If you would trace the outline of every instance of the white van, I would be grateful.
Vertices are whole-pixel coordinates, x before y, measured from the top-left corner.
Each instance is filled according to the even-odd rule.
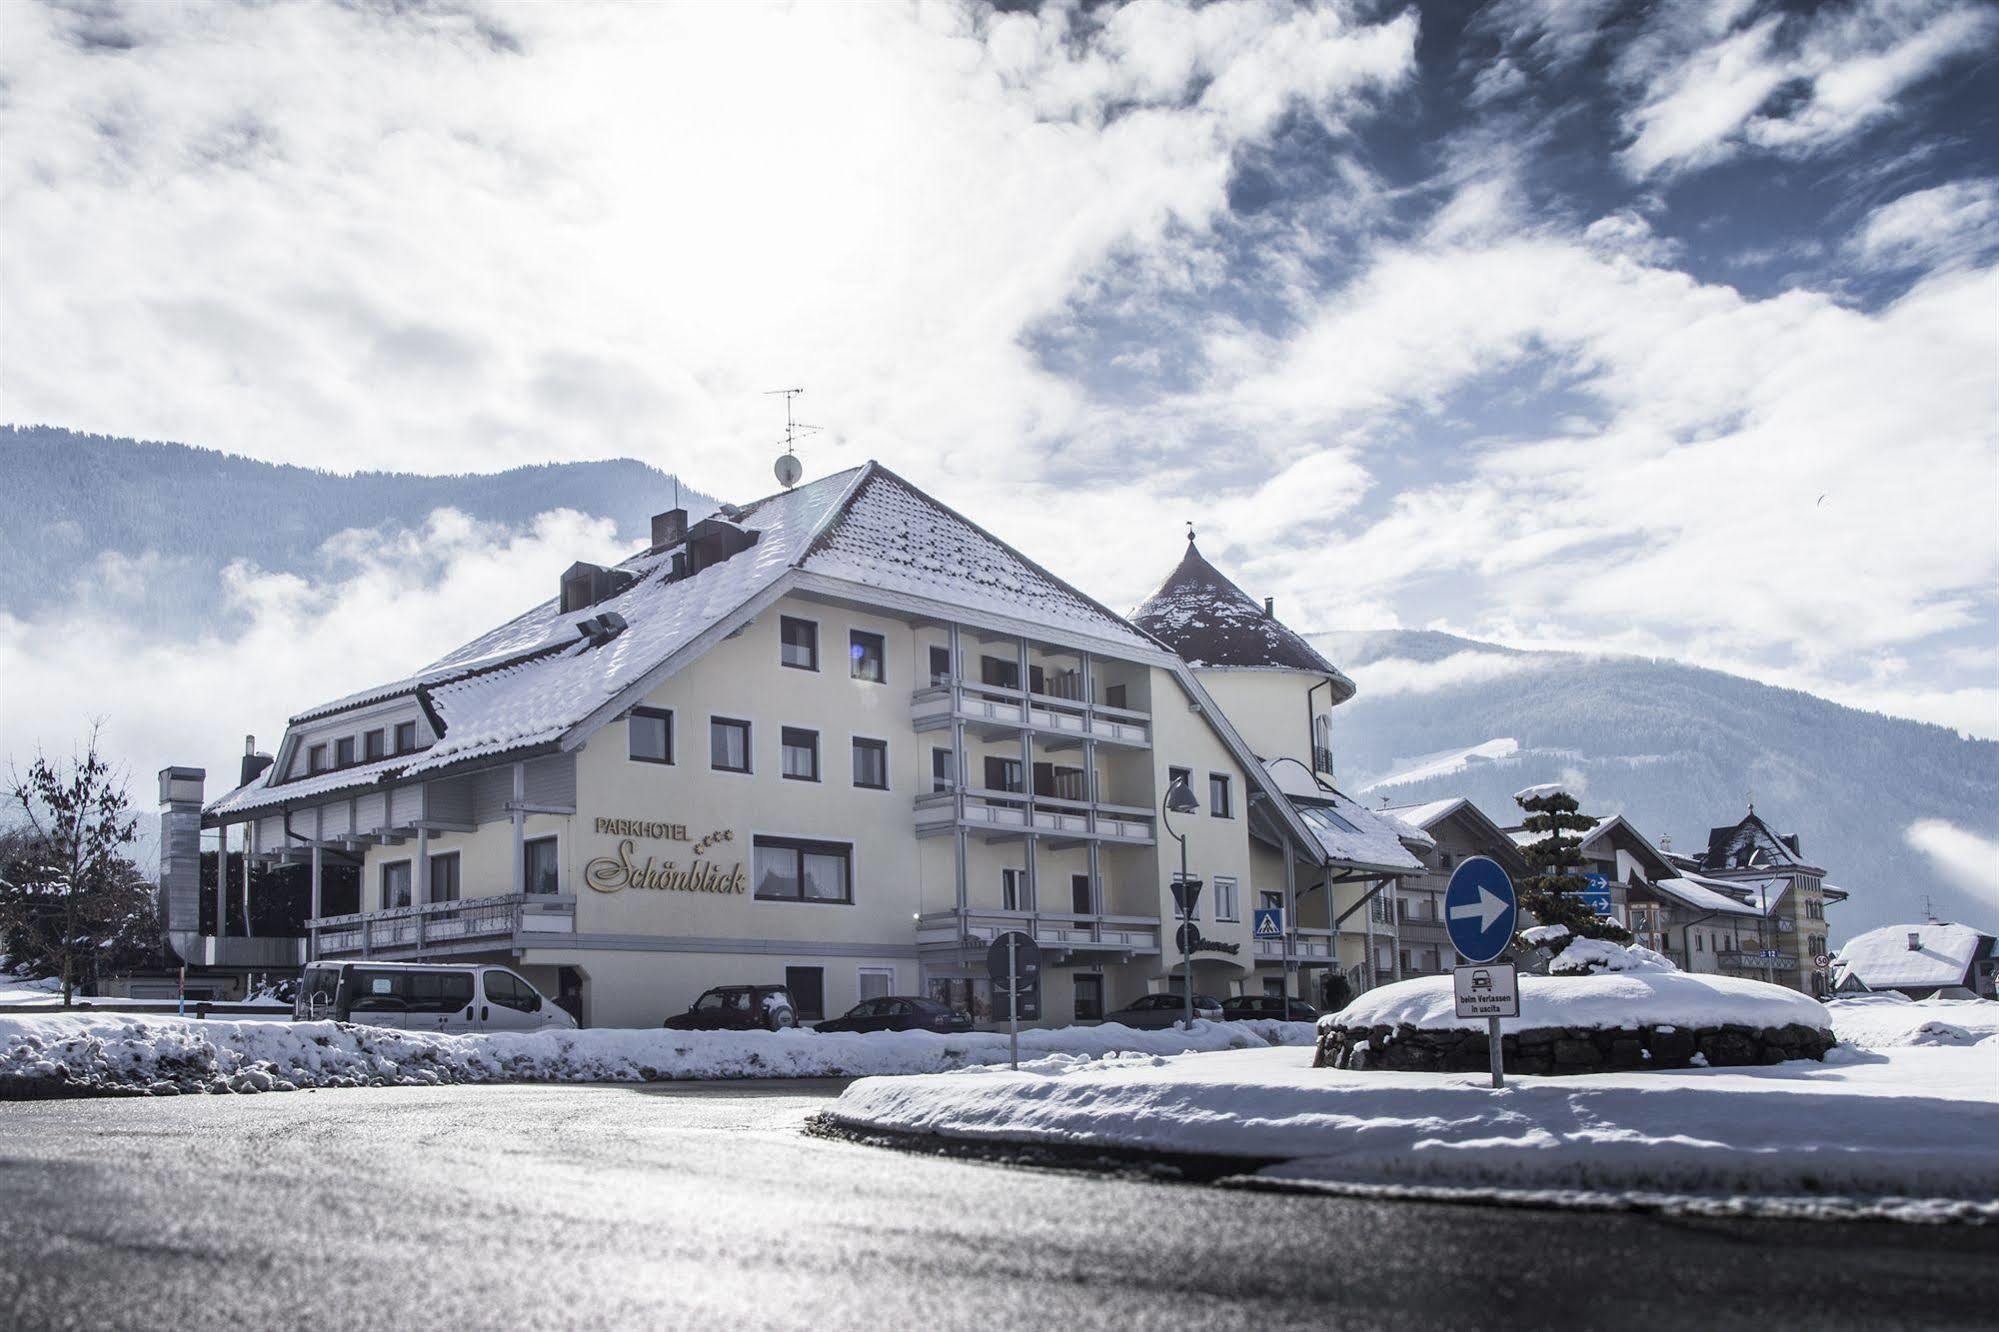
[[[294,1002],[294,1021],[334,1020],[411,1030],[458,1032],[576,1028],[573,1017],[512,970],[499,965],[356,962],[316,962],[305,967]]]

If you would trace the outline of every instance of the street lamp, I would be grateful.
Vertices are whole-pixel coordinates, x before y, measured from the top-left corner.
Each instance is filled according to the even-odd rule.
[[[1202,883],[1189,876],[1186,837],[1173,828],[1170,816],[1175,813],[1186,814],[1198,813],[1200,806],[1190,787],[1187,774],[1181,773],[1173,776],[1162,802],[1162,821],[1168,834],[1176,839],[1180,846],[1180,874],[1172,890],[1183,919],[1183,926],[1177,937],[1182,946],[1185,975],[1185,1029],[1191,1032],[1194,1012],[1193,995],[1192,940],[1188,935],[1192,927]]]

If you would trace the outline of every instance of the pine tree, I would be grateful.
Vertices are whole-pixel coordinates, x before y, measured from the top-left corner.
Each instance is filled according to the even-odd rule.
[[[1609,918],[1597,916],[1581,895],[1589,885],[1581,871],[1580,835],[1596,825],[1597,819],[1579,813],[1577,799],[1557,787],[1534,787],[1515,795],[1515,800],[1527,814],[1522,827],[1541,836],[1522,850],[1533,873],[1518,885],[1518,905],[1542,926],[1563,926],[1569,937],[1535,944],[1516,936],[1515,948],[1529,953],[1538,946],[1558,955],[1573,938],[1595,938],[1626,944],[1632,938],[1626,929]]]

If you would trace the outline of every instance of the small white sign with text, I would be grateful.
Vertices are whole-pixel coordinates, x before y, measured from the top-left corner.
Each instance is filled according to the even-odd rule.
[[[1512,964],[1490,963],[1453,968],[1455,1011],[1458,1018],[1495,1018],[1520,1016],[1516,970]]]

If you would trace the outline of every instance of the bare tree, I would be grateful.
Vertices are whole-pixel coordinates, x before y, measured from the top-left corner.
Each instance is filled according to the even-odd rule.
[[[0,883],[0,931],[17,963],[25,961],[61,979],[64,1007],[71,1005],[77,984],[96,975],[100,954],[152,925],[155,911],[152,890],[121,850],[136,840],[137,819],[129,814],[125,784],[98,752],[98,730],[93,726],[84,755],[60,764],[39,752],[25,775],[10,769],[7,796],[28,821],[22,836],[11,843]]]

